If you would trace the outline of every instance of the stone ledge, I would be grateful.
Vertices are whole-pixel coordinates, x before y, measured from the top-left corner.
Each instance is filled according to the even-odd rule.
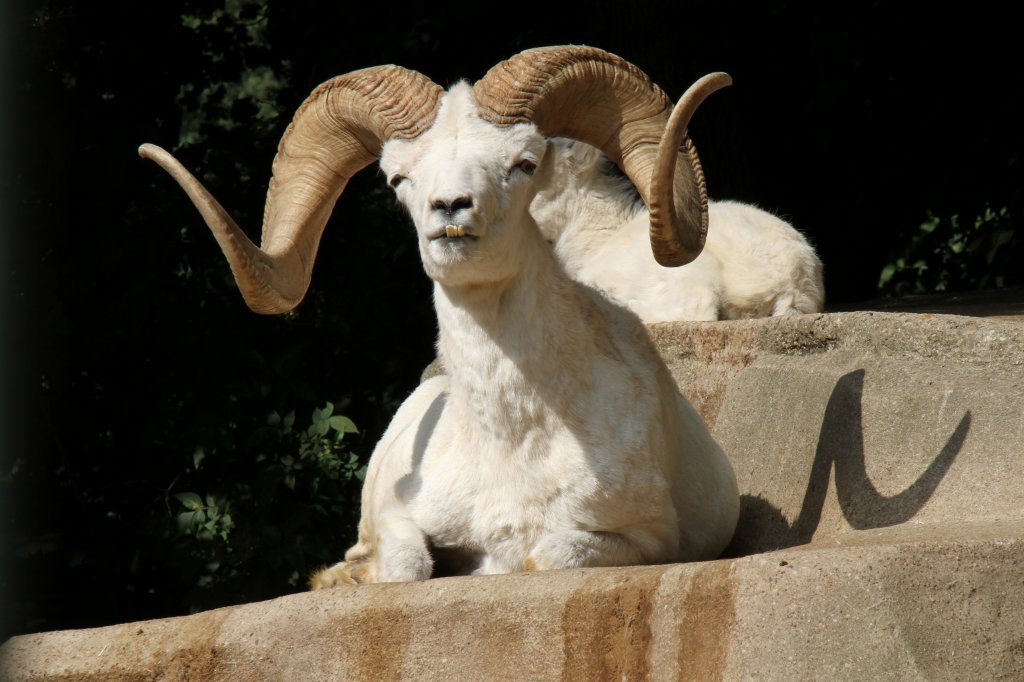
[[[961,536],[955,527],[915,541],[835,547],[806,546],[730,560],[621,569],[590,569],[476,578],[448,578],[403,585],[375,585],[301,594],[178,618],[13,638],[0,649],[0,679],[16,681],[223,680],[522,680],[843,679],[1015,680],[1024,678],[1024,574],[1006,568],[1024,565],[1024,525],[1013,524],[987,530],[984,540]]]

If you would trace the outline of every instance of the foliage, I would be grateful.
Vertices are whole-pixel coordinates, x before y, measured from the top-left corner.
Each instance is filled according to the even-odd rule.
[[[273,585],[301,589],[312,569],[341,557],[328,536],[316,534],[313,529],[352,525],[357,516],[355,502],[366,468],[360,455],[348,449],[344,436],[358,432],[351,419],[335,413],[331,402],[313,410],[310,425],[299,429],[294,410],[283,416],[272,410],[263,424],[239,442],[240,448],[231,458],[240,466],[233,472],[217,466],[217,477],[204,476],[207,458],[221,454],[197,447],[181,478],[175,481],[175,490],[199,484],[212,491],[204,494],[189,491],[168,493],[178,504],[166,501],[176,512],[176,528],[166,528],[164,534],[177,547],[172,563],[184,574],[196,576],[190,601],[192,611],[219,602],[225,593],[244,595],[274,592]]]
[[[279,99],[289,80],[290,60],[272,62],[272,50],[268,40],[269,8],[267,0],[233,0],[213,9],[199,7],[181,15],[181,27],[191,30],[200,47],[204,68],[181,84],[176,101],[181,109],[182,122],[177,148],[204,144],[209,141],[208,129],[245,132],[258,139],[272,137],[276,130],[280,112],[285,109]]]
[[[929,211],[925,220],[883,269],[877,287],[883,294],[896,296],[989,288],[1024,283],[1024,237],[1019,227],[1023,216],[1004,207],[993,209],[987,204],[979,214],[965,219],[956,214],[941,218]]]

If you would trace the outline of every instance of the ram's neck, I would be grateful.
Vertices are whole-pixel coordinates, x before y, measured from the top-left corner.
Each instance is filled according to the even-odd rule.
[[[498,438],[521,439],[531,430],[552,428],[551,421],[567,417],[576,396],[582,395],[593,374],[590,370],[594,342],[588,315],[593,315],[593,303],[567,275],[543,243],[516,277],[497,286],[457,288],[435,285],[435,301],[439,324],[439,354],[451,380],[450,401],[453,407],[464,412],[466,418]]]

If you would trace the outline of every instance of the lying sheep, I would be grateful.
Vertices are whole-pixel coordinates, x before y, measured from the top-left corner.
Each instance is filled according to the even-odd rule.
[[[598,144],[619,162],[651,204],[652,246],[661,262],[682,263],[697,257],[705,228],[706,198],[696,155],[684,134],[688,117],[705,96],[728,81],[722,74],[701,80],[672,112],[671,102],[639,69],[615,56],[591,47],[557,47],[526,51],[495,67],[473,87],[461,82],[446,93],[421,74],[390,65],[343,75],[319,87],[302,105],[281,142],[268,195],[261,248],[253,245],[197,180],[163,150],[146,144],[139,151],[169,171],[192,198],[223,248],[247,303],[259,313],[288,311],[303,298],[322,229],[349,176],[376,159],[413,219],[424,268],[432,279],[439,330],[438,350],[447,374],[422,383],[401,406],[372,455],[363,489],[359,539],[340,563],[314,574],[310,586],[424,579],[444,574],[482,574],[588,566],[626,565],[714,558],[731,539],[740,506],[732,467],[693,407],[682,397],[638,318],[594,289],[570,279],[527,210],[535,192],[552,174],[554,157],[546,135],[569,135]]]
[[[556,139],[556,164],[550,183],[539,191],[530,210],[568,270],[576,279],[600,288],[633,310],[647,323],[680,320],[735,319],[818,312],[823,309],[824,289],[821,261],[808,241],[785,221],[752,205],[729,201],[709,201],[709,230],[704,250],[694,262],[682,268],[662,268],[651,258],[647,244],[648,213],[629,179],[616,172],[615,165],[596,148],[572,139]]]

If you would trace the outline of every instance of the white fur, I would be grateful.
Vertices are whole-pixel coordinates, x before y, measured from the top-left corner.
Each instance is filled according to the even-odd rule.
[[[683,267],[667,268],[658,265],[650,252],[647,212],[627,178],[614,173],[611,162],[600,151],[579,141],[556,139],[556,163],[549,184],[539,190],[530,211],[573,277],[603,290],[638,314],[645,323],[679,320],[719,320],[818,312],[823,308],[824,290],[821,261],[805,238],[785,221],[752,205],[729,201],[709,201],[709,226],[705,248],[695,261]]]
[[[433,127],[414,141],[388,141],[379,164],[413,218],[425,270],[432,279],[439,329],[438,350],[447,374],[424,382],[406,399],[372,455],[363,491],[358,543],[346,553],[346,560],[313,576],[313,588],[346,583],[419,580],[441,573],[503,573],[522,570],[667,562],[715,558],[731,539],[740,503],[732,467],[695,410],[681,395],[638,317],[567,275],[528,211],[535,189],[552,172],[551,146],[530,123],[502,129],[478,119],[469,86],[458,84],[445,97]],[[429,239],[447,225],[463,225],[469,237]],[[536,164],[533,175],[519,164]],[[439,201],[454,207],[450,215]]]

